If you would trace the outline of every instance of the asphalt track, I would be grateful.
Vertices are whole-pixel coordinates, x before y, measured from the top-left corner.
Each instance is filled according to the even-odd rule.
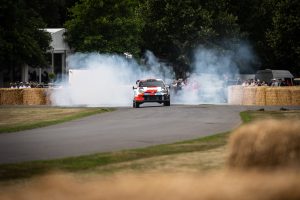
[[[241,123],[239,113],[247,108],[240,106],[216,105],[178,105],[167,107],[154,104],[142,107],[138,109],[128,108],[119,108],[113,112],[99,114],[68,122],[42,128],[13,133],[8,133],[0,134],[0,163],[12,163],[35,160],[42,160],[83,155],[101,152],[114,151],[155,145],[197,138],[234,129]]]

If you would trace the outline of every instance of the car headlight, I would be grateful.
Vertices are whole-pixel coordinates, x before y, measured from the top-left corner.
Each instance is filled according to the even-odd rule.
[[[139,88],[138,91],[140,93],[144,93],[144,92],[143,88]]]
[[[169,91],[165,88],[162,88],[161,92],[163,93],[167,93]]]

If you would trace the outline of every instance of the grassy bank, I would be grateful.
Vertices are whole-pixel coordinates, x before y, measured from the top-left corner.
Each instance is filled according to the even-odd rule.
[[[47,107],[39,106],[41,107],[21,106],[0,106],[0,133],[21,131],[23,130],[27,130],[35,128],[43,127],[56,124],[61,123],[88,116],[105,112],[112,111],[112,109],[104,108],[76,108],[64,107],[66,108],[60,107]]]

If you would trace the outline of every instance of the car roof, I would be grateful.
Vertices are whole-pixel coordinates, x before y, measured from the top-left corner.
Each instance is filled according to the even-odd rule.
[[[153,79],[149,79],[139,80],[142,82],[146,82],[159,81],[164,81],[161,79],[155,79],[151,78]]]

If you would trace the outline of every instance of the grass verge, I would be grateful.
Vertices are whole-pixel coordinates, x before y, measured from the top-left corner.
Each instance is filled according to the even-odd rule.
[[[57,108],[47,107],[46,108],[40,107],[17,107],[19,108],[11,107],[0,107],[0,116],[1,121],[0,126],[0,133],[4,133],[20,131],[43,127],[73,120],[88,116],[105,112],[111,111],[114,109],[106,108],[63,108],[55,107]]]
[[[3,181],[18,179],[23,178],[28,178],[37,175],[43,174],[52,171],[61,170],[71,172],[73,172],[96,169],[95,168],[111,164],[124,162],[164,155],[170,155],[174,154],[191,152],[200,151],[204,151],[222,146],[226,144],[229,133],[222,133],[194,140],[187,141],[144,148],[114,152],[104,153],[100,153],[91,155],[76,157],[43,161],[39,161],[27,162],[16,164],[4,164],[0,165],[0,180]]]

